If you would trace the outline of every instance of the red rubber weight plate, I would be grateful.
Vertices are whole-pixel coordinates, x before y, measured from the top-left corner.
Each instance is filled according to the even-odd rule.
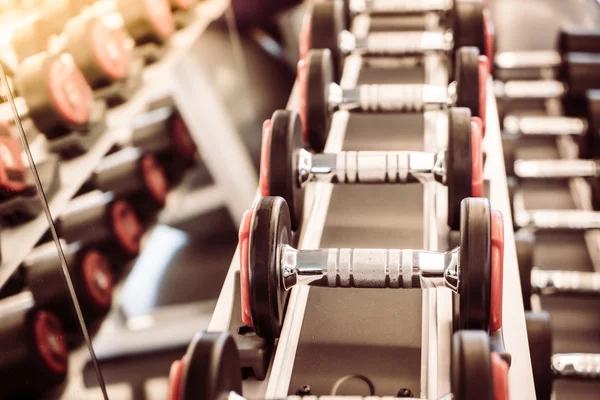
[[[242,321],[248,326],[253,327],[250,308],[248,264],[249,260],[248,256],[249,246],[249,239],[251,223],[253,212],[253,210],[247,210],[244,214],[240,225],[238,238],[240,247],[240,285]]]
[[[172,35],[174,31],[174,22],[169,2],[168,0],[144,0],[147,15],[152,26],[161,37],[168,37]]]
[[[494,66],[493,59],[494,61],[495,41],[495,28],[491,16],[490,9],[483,9],[484,34],[484,38],[485,54],[490,62],[488,66],[489,73],[492,74]]]
[[[143,157],[141,161],[141,167],[143,179],[146,186],[155,200],[161,205],[165,205],[168,189],[168,182],[166,174],[163,168],[153,154],[148,154]]]
[[[271,129],[272,121],[273,120],[269,119],[264,121],[262,129],[262,139],[261,150],[260,169],[259,184],[260,192],[261,196],[269,196],[269,170],[268,172],[270,156],[271,136]]]
[[[68,350],[62,326],[57,317],[50,313],[41,311],[36,314],[33,325],[35,342],[40,355],[46,367],[55,373],[62,374],[66,372],[68,360]]]
[[[502,327],[502,316],[503,310],[502,306],[503,298],[503,278],[504,256],[504,231],[503,216],[499,210],[493,210],[491,214],[491,282],[490,299],[491,303],[490,322],[490,332],[498,332]]]
[[[492,351],[491,356],[492,369],[493,381],[493,388],[494,392],[493,396],[494,400],[509,400],[509,387],[508,380],[509,368],[506,362],[496,353]]]
[[[0,122],[0,188],[4,190],[15,192],[20,192],[25,189],[26,185],[25,172],[25,168],[21,156],[21,147],[12,135],[12,128],[8,123]]]
[[[108,27],[99,20],[95,20],[91,32],[91,48],[98,65],[107,76],[114,81],[123,79],[127,76],[130,58],[130,52],[126,44],[126,36],[122,29],[113,29]]]
[[[481,119],[477,117],[471,117],[471,122],[472,164],[472,197],[483,197],[483,164],[482,141]]]
[[[312,25],[312,20],[310,12],[306,12],[303,18],[302,25],[299,37],[299,53],[300,60],[304,60],[310,49],[310,37]]]
[[[169,375],[169,379],[168,400],[181,400],[182,383],[183,379],[183,374],[185,367],[185,362],[183,358],[181,360],[177,360],[173,362],[171,366]]]
[[[172,132],[172,137],[176,148],[179,154],[187,160],[194,161],[197,151],[197,147],[183,119],[179,113],[175,113],[172,118],[171,126]]]
[[[481,126],[482,137],[485,137],[486,129],[486,120],[487,98],[487,80],[489,72],[489,59],[485,56],[479,56],[479,116],[480,116],[482,125]]]
[[[298,112],[302,123],[303,131],[303,138],[305,143],[308,143],[307,119],[307,64],[306,59],[302,58],[298,63],[297,67],[297,71],[298,83],[300,88],[299,101],[299,108]]]
[[[139,253],[140,249],[140,241],[143,230],[140,222],[135,212],[129,204],[123,200],[118,200],[113,205],[111,209],[111,220],[113,225],[114,233],[121,247],[128,253],[134,255]]]
[[[113,278],[107,258],[103,254],[96,250],[90,250],[85,253],[81,263],[84,280],[84,284],[91,299],[99,308],[105,309],[109,307],[112,300]]]
[[[79,125],[86,123],[89,117],[89,106],[93,98],[92,92],[80,70],[76,66],[71,56],[64,54],[61,57],[52,62],[49,68],[48,74],[48,81],[49,89],[52,101],[56,109],[63,118],[69,123]]]

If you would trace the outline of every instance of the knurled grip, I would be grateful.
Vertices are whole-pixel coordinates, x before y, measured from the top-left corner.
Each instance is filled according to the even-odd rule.
[[[451,41],[447,40],[445,32],[400,32],[396,33],[390,32],[371,32],[365,39],[365,43],[366,51],[371,54],[396,55],[422,54],[429,51],[449,51],[453,48]]]
[[[448,92],[446,87],[420,84],[386,84],[382,85],[376,84],[367,84],[359,86],[359,102],[360,108],[364,111],[376,112],[377,111],[392,111],[415,112],[423,111],[427,105],[437,104],[441,106],[448,104]]]
[[[562,293],[600,294],[600,274],[593,272],[569,271],[550,271],[533,269],[531,275],[531,283],[533,288],[543,294]]]
[[[439,253],[409,250],[385,249],[353,249],[343,248],[341,249],[328,249],[327,264],[327,282],[329,287],[383,288],[405,288],[420,287],[420,273],[419,266],[424,261],[428,264],[440,266],[443,273],[444,259],[444,253]],[[427,260],[421,260],[424,256]]]
[[[526,211],[516,211],[515,216],[518,225],[522,227],[529,227],[537,229],[600,229],[600,212],[578,210],[530,210]]]
[[[558,178],[581,177],[592,177],[597,176],[598,169],[596,161],[590,160],[572,159],[574,160],[516,160],[514,164],[514,172],[517,177],[524,178]]]
[[[504,119],[504,126],[506,133],[518,135],[524,135],[528,136],[539,135],[547,136],[568,135],[582,135],[586,133],[587,129],[587,125],[586,121],[580,118],[541,116],[526,116],[522,117],[510,115]]]
[[[570,354],[557,354],[552,356],[552,362],[551,364],[553,373],[559,377],[577,379],[596,380],[600,380],[600,354],[584,353],[574,353]]]
[[[434,155],[430,153],[399,151],[382,152],[378,151],[349,151],[336,153],[336,176],[339,183],[406,183],[426,181],[434,166]]]
[[[509,99],[539,99],[558,98],[562,96],[566,93],[566,87],[562,82],[550,80],[542,80],[538,81],[509,81],[503,84],[497,85],[500,89],[498,94],[497,92],[498,97],[503,97]]]
[[[366,11],[373,13],[408,13],[444,11],[451,9],[453,1],[451,0],[369,0],[363,0],[366,5]]]

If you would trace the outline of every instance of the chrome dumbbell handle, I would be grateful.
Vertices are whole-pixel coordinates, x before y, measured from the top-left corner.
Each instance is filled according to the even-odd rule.
[[[564,354],[556,354],[552,356],[551,367],[554,375],[561,378],[579,379],[588,380],[600,380],[600,354],[586,353],[566,353]]]
[[[527,116],[521,117],[509,115],[504,118],[503,124],[505,133],[514,135],[533,136],[558,136],[569,135],[573,136],[586,134],[588,127],[586,119],[570,117],[534,116]]]
[[[343,184],[373,184],[386,183],[397,184],[423,182],[431,181],[433,179],[443,184],[446,182],[445,150],[435,153],[400,151],[351,151],[332,154],[312,154],[302,149],[299,154],[298,170],[300,184],[313,181]]]
[[[452,50],[454,44],[452,33],[448,31],[388,32],[374,32],[369,34],[363,38],[357,38],[351,33],[347,31],[342,31],[339,38],[339,48],[343,54],[356,53],[363,55],[420,55],[429,52],[448,52]]]
[[[525,228],[542,230],[547,229],[585,230],[590,229],[600,229],[600,212],[580,210],[515,210],[515,220],[518,226]]]
[[[596,161],[592,160],[577,159],[569,160],[516,160],[514,163],[514,172],[517,177],[529,179],[561,178],[582,177],[594,177],[598,176],[598,166]]]
[[[554,51],[526,51],[518,52],[503,52],[496,55],[494,60],[496,68],[503,69],[524,69],[531,68],[554,67],[560,65],[562,58],[558,52]]]
[[[395,0],[350,0],[349,6],[352,13],[358,14],[363,13],[377,14],[378,13],[386,14],[401,13],[444,12],[450,10],[453,4],[453,0],[405,0],[401,1]]]
[[[456,88],[454,82],[447,87],[421,84],[368,84],[349,89],[343,89],[338,85],[334,83],[330,85],[328,102],[331,109],[356,110],[375,112],[380,111],[392,111],[419,112],[429,107],[440,108],[454,104],[456,97]]]
[[[591,272],[569,271],[553,271],[541,270],[537,268],[533,268],[531,272],[531,283],[533,291],[544,295],[561,294],[596,295],[600,295],[600,273]]]
[[[512,99],[543,99],[558,98],[562,96],[566,93],[567,88],[562,82],[554,80],[519,81],[518,81],[514,81],[500,82],[496,82],[495,87],[495,93],[497,98]]]
[[[287,245],[281,247],[280,257],[283,285],[287,291],[297,284],[330,287],[380,288],[410,288],[421,287],[420,277],[443,278],[446,286],[456,292],[459,284],[459,248],[446,252],[436,252],[420,250],[380,249],[353,249],[345,248],[337,249],[299,250]]]

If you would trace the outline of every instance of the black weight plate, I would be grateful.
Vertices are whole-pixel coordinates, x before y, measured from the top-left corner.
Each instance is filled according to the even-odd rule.
[[[457,83],[457,95],[456,106],[469,108],[472,116],[482,117],[480,114],[480,106],[479,89],[480,85],[479,78],[479,52],[477,48],[473,47],[462,47],[457,50],[455,57],[456,61],[455,75],[455,79]]]
[[[455,0],[453,12],[453,30],[454,48],[457,49],[464,46],[474,46],[478,48],[481,54],[485,54],[485,36],[484,27],[483,6],[481,0]]]
[[[506,174],[508,176],[514,176],[514,164],[516,160],[516,153],[519,140],[517,136],[512,134],[502,134],[502,146],[503,151]]]
[[[460,272],[459,292],[455,301],[458,306],[459,316],[458,329],[479,329],[489,332],[491,300],[491,208],[488,198],[468,198],[461,203],[461,223],[460,256],[459,260]]]
[[[304,187],[299,184],[298,173],[298,164],[299,152],[302,148],[302,125],[298,114],[294,111],[278,110],[272,116],[271,134],[268,171],[269,177],[269,195],[274,196],[281,196],[287,202],[291,215],[291,224],[292,230],[296,230],[301,226],[304,206]]]
[[[493,400],[493,377],[488,336],[486,332],[477,330],[456,332],[453,337],[452,348],[451,377],[451,389],[455,399],[466,400]]]
[[[185,363],[180,385],[181,389],[179,398],[174,400],[194,400],[198,399],[217,400],[224,398],[231,392],[242,394],[242,377],[238,350],[232,337],[226,332],[199,332],[193,338],[184,357]]]
[[[589,53],[600,53],[600,29],[596,28],[591,28],[580,26],[566,26],[561,28],[556,47],[561,54],[564,54],[572,52]]]
[[[590,90],[586,93],[587,109],[587,118],[588,122],[587,141],[583,141],[587,147],[587,149],[580,149],[581,157],[600,158],[600,90]]]
[[[531,310],[531,272],[534,265],[534,255],[535,235],[531,232],[524,231],[515,232],[515,240],[518,264],[524,308],[526,311]]]
[[[550,400],[552,393],[552,385],[553,377],[551,369],[552,347],[552,333],[549,313],[544,311],[538,312],[525,312],[527,332],[536,394],[537,400]]]
[[[292,242],[290,216],[288,207],[282,197],[262,197],[255,205],[251,225],[249,241],[249,258],[248,273],[250,308],[253,325],[256,333],[259,337],[270,339],[279,337],[281,330],[288,293],[281,288],[281,270],[279,266],[278,252],[279,246]]]
[[[309,49],[329,49],[332,55],[334,70],[334,78],[336,82],[340,81],[342,68],[342,56],[339,47],[338,38],[343,26],[343,5],[339,0],[313,3],[310,16],[311,20],[311,27],[309,37]]]
[[[447,161],[448,212],[448,224],[451,229],[459,229],[460,223],[460,219],[461,201],[465,198],[472,196],[472,151],[471,128],[471,114],[467,108],[451,108],[449,111]]]
[[[570,53],[563,56],[563,61],[560,74],[562,80],[567,81],[568,91],[568,96],[570,99],[585,98],[586,92],[590,89],[600,89],[600,54],[580,53]]]
[[[306,124],[307,140],[310,147],[317,152],[323,151],[327,138],[331,121],[331,112],[328,105],[329,89],[332,82],[333,74],[331,52],[328,50],[312,50],[307,54],[306,86]]]

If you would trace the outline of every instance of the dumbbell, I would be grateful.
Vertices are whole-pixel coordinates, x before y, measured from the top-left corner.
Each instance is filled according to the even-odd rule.
[[[94,103],[92,91],[71,55],[65,54],[57,54],[41,53],[26,59],[20,66],[16,78],[18,88],[29,109],[29,115],[37,129],[51,139],[58,137],[68,132],[88,129]]]
[[[239,353],[234,340],[229,333],[199,332],[194,337],[182,359],[174,362],[170,368],[168,400],[190,400],[199,399],[208,400],[228,399],[246,400],[242,395],[242,378]],[[452,339],[452,356],[450,362],[450,386],[452,393],[444,396],[440,399],[471,400],[508,400],[508,366],[497,354],[489,350],[489,340],[485,332],[475,330],[455,332]],[[284,397],[289,400],[331,400],[335,399],[362,400],[385,400],[393,397],[367,396],[297,396],[293,395]]]
[[[584,97],[588,89],[600,88],[600,54],[582,53],[569,53],[562,56],[557,79],[525,80],[510,80],[505,82],[495,81],[495,94],[498,99],[504,101],[519,100],[523,101],[552,99],[553,98],[567,98],[570,100],[576,100]]]
[[[54,44],[73,56],[75,62],[91,87],[96,88],[126,78],[128,74],[131,55],[131,43],[125,31],[120,27],[110,28],[99,18],[88,14],[83,14],[68,21],[65,27],[62,37],[54,38],[55,42],[63,42]]]
[[[129,34],[134,40],[137,45],[143,45],[148,43],[163,44],[172,36],[175,28],[175,24],[171,10],[171,6],[169,0],[104,0],[93,5],[92,9],[92,13],[104,18],[109,17],[119,21],[118,25],[122,25]]]
[[[325,182],[337,184],[400,184],[421,183],[436,181],[448,187],[448,225],[453,229],[458,229],[460,225],[460,203],[465,197],[483,197],[483,158],[481,150],[481,134],[477,124],[472,122],[467,108],[452,108],[449,113],[448,124],[448,148],[435,153],[404,151],[360,151],[316,154],[303,150],[302,137],[302,124],[297,113],[286,110],[279,110],[274,113],[271,120],[266,121],[263,128],[260,176],[260,189],[263,196],[283,196],[292,211],[291,216],[292,229],[297,230],[300,226],[302,219],[305,186],[310,182]]]
[[[0,200],[9,198],[24,191],[27,187],[26,172],[21,156],[21,147],[14,136],[12,126],[5,122],[0,122]]]
[[[255,204],[251,212],[245,212],[240,228],[240,279],[243,322],[254,329],[259,338],[274,339],[280,336],[288,295],[293,287],[299,285],[348,288],[393,288],[397,289],[420,288],[423,279],[436,278],[443,280],[445,286],[457,295],[454,300],[456,329],[481,329],[489,331],[501,324],[501,303],[497,301],[502,292],[501,281],[497,279],[502,259],[499,255],[502,242],[498,240],[501,228],[501,215],[496,211],[492,212],[488,199],[465,199],[461,204],[460,246],[447,252],[439,252],[419,250],[345,249],[296,250],[289,245],[292,233],[289,209],[284,199],[277,197],[262,197]]]
[[[553,354],[552,347],[552,333],[549,312],[526,312],[527,333],[537,398],[539,400],[550,400],[552,396],[552,388],[554,379],[567,379],[587,381],[600,381],[600,354],[590,353],[571,353]]]
[[[88,183],[89,187],[105,192],[112,192],[117,198],[126,198],[131,204],[135,204],[138,215],[143,218],[156,211],[164,206],[169,188],[169,182],[164,169],[154,154],[146,153],[137,148],[127,147],[105,157],[96,169]]]
[[[98,249],[78,243],[65,244],[61,243],[75,292],[84,317],[87,323],[105,315],[110,309],[112,298],[113,276],[110,263],[106,256]],[[54,313],[69,330],[78,330],[78,322],[72,307],[72,299],[64,280],[61,261],[54,242],[49,242],[33,249],[23,263],[26,289],[31,291],[34,301],[37,306]]]
[[[516,158],[516,153],[519,139],[562,136],[571,136],[575,138],[579,146],[579,157],[584,158],[600,158],[600,90],[589,90],[586,94],[585,118],[576,117],[526,116],[507,115],[503,122],[503,145],[507,174],[514,175],[514,165]]]
[[[472,116],[479,117],[482,131],[485,127],[485,86],[480,86],[479,73],[479,62],[476,48],[461,48],[457,54],[458,65],[457,69],[458,79],[447,87],[422,84],[378,84],[360,85],[352,89],[343,89],[332,81],[331,53],[327,50],[311,50],[304,61],[299,62],[298,77],[300,88],[300,101],[299,110],[305,129],[305,138],[314,150],[320,151],[324,148],[332,114],[337,110],[350,110],[370,112],[384,111],[413,112],[421,112],[427,109],[443,108],[453,106],[469,108]]]
[[[61,322],[55,315],[50,312],[33,307],[31,301],[21,295],[15,295],[0,300],[0,367],[0,395],[4,398],[23,398],[26,394],[28,398],[39,398],[42,392],[56,385],[65,380],[68,370],[68,360],[69,352]]]
[[[590,28],[574,25],[576,26],[564,26],[560,29],[556,44],[556,50],[552,51],[515,51],[499,53],[495,56],[494,64],[499,75],[502,74],[506,75],[511,74],[514,76],[528,77],[527,70],[533,69],[537,70],[551,68],[559,68],[568,64],[568,54],[573,53],[600,53],[600,30],[597,28]]]
[[[155,154],[167,172],[171,182],[177,181],[182,175],[185,169],[196,163],[198,149],[182,117],[174,106],[158,108],[135,117],[131,123],[132,129],[130,144],[135,147],[141,148],[144,152]]]
[[[340,82],[343,56],[350,54],[398,56],[413,55],[420,55],[432,52],[441,52],[450,53],[462,47],[478,47],[480,54],[486,54],[489,60],[492,55],[486,53],[483,8],[480,1],[466,1],[461,2],[461,10],[454,20],[453,29],[448,31],[428,32],[375,32],[368,35],[364,38],[357,38],[351,33],[342,29],[343,25],[343,5],[337,1],[313,3],[305,18],[300,38],[300,58],[304,58],[310,49],[329,49],[332,53],[334,64],[334,73],[335,81]]]
[[[106,193],[94,191],[74,198],[60,217],[57,223],[57,229],[59,233],[68,243],[81,242],[91,246],[95,246],[102,250],[115,264],[130,259],[138,254],[140,250],[140,242],[143,232],[143,228],[133,207],[126,200],[118,199],[112,192]]]

